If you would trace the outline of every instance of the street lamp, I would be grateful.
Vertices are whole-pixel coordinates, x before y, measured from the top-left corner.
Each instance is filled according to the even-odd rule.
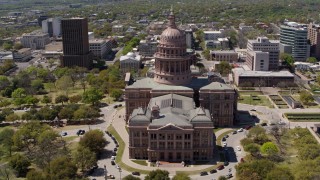
[[[122,172],[121,168],[119,168],[120,178],[120,180],[121,180],[121,172]]]
[[[104,172],[105,180],[107,180],[107,172],[106,165],[104,165]]]

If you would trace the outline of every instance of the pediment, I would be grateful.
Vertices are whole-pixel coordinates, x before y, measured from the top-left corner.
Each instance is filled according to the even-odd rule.
[[[183,130],[183,128],[177,126],[171,123],[168,124],[164,126],[159,128],[158,130],[174,130],[172,131],[179,130]]]

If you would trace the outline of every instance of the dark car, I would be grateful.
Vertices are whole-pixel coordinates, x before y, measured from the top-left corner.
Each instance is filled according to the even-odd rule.
[[[114,105],[113,108],[116,108],[114,109],[118,108],[118,105]]]
[[[223,136],[222,141],[226,141],[226,138],[224,137]]]
[[[135,171],[136,172],[132,172],[132,175],[140,176],[140,173]]]
[[[204,171],[200,173],[200,176],[205,176],[209,174],[205,171]]]
[[[112,156],[116,156],[118,154],[116,152],[112,152]]]
[[[115,152],[119,149],[116,148],[114,148],[114,152]]]
[[[224,163],[224,166],[228,166],[229,164],[228,160],[227,162],[226,160]]]
[[[217,172],[217,170],[215,169],[211,169],[213,170],[210,170],[211,175],[212,174]]]
[[[233,134],[237,134],[237,131],[233,131],[232,135]]]
[[[228,134],[223,137],[227,138],[229,137],[229,136]]]
[[[81,135],[85,134],[85,130],[80,130],[80,135]]]
[[[219,165],[217,168],[217,170],[221,170],[224,169],[224,165]]]
[[[117,149],[119,146],[117,143],[116,145]]]
[[[262,123],[261,126],[267,126],[267,123]]]
[[[122,104],[119,104],[118,107],[122,107]]]
[[[115,162],[113,161],[110,162],[112,163],[110,164],[115,165]]]
[[[228,174],[227,176],[226,174],[226,178],[228,178],[228,179],[233,177],[232,174]]]

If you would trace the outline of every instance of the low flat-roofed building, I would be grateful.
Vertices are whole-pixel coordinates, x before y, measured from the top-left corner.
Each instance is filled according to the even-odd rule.
[[[112,32],[115,33],[120,33],[124,31],[124,26],[122,25],[113,25],[112,28]]]
[[[112,50],[112,45],[110,40],[101,40],[95,39],[97,40],[90,40],[89,43],[89,48],[92,53],[93,53],[96,58],[103,59],[106,55],[107,54]]]
[[[218,38],[224,38],[223,31],[224,30],[220,30],[218,31],[204,31],[204,39],[207,40],[218,40]]]
[[[1,63],[7,60],[13,60],[13,56],[11,53],[10,55],[3,56],[1,59],[0,57],[0,61]]]
[[[247,70],[242,67],[238,67],[240,68],[236,68],[232,69],[234,84],[238,86],[239,87],[270,87],[277,86],[281,84],[285,84],[288,86],[293,86],[294,84],[294,75],[288,71],[280,71],[276,72],[272,71],[255,71]]]
[[[225,50],[223,51],[210,51],[210,59],[216,61],[226,61],[230,63],[237,62],[238,60],[238,53],[237,53],[233,50]]]
[[[30,48],[34,50],[37,49],[43,49],[46,47],[44,46],[50,43],[50,41],[49,34],[40,32],[38,31],[34,31],[34,32],[26,34],[23,35],[20,41],[24,48]]]
[[[248,52],[246,60],[246,64],[251,70],[256,71],[268,71],[269,67],[269,52],[255,51],[248,51]]]
[[[17,62],[24,62],[29,61],[32,57],[31,52],[31,48],[23,48],[17,51],[14,51],[12,52],[13,60]]]
[[[139,46],[139,53],[141,56],[152,57],[153,57],[156,51],[157,51],[158,41],[157,41],[153,39],[151,40],[141,40]]]

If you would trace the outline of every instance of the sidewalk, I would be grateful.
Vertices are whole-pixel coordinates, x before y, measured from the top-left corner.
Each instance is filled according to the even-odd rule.
[[[125,109],[122,109],[118,111],[117,115],[115,115],[113,120],[112,122],[113,126],[125,143],[124,152],[121,161],[127,165],[137,169],[146,170],[150,171],[158,169],[167,170],[171,175],[175,175],[177,170],[178,171],[195,171],[205,169],[213,166],[216,164],[204,165],[198,165],[194,167],[162,167],[160,168],[156,167],[152,167],[140,165],[133,162],[129,159],[129,150],[128,146],[129,142],[129,137],[125,127],[126,127],[126,124],[124,120]],[[224,129],[216,133],[219,135],[228,130],[230,129]],[[119,118],[119,115],[121,115],[121,118]]]

